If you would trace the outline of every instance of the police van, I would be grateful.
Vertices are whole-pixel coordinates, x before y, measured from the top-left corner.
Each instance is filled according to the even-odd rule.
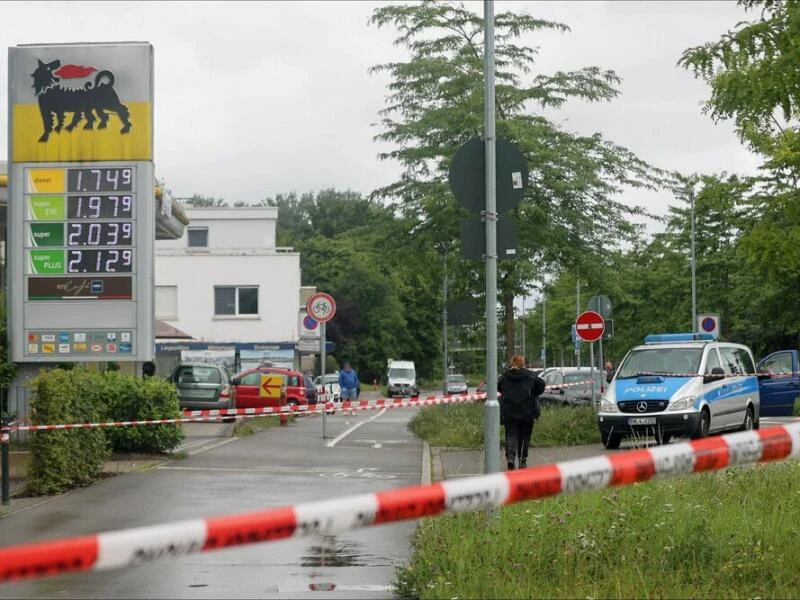
[[[712,334],[700,333],[647,335],[644,344],[634,348],[626,355],[601,400],[597,418],[603,444],[610,449],[618,448],[623,438],[650,435],[655,436],[657,443],[668,443],[672,437],[683,436],[701,438],[715,432],[759,428],[759,383],[751,351],[744,345],[718,341]]]

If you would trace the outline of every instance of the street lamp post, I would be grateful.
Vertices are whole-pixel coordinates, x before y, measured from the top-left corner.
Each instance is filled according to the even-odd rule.
[[[691,208],[690,212],[691,250],[691,293],[692,315],[692,332],[697,333],[697,310],[696,287],[696,266],[695,243],[695,203],[694,188],[693,184],[689,194]]]

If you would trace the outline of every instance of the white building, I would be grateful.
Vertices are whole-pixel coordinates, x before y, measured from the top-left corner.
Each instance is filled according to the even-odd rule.
[[[217,208],[185,208],[189,223],[180,239],[156,241],[155,278],[155,317],[187,333],[200,342],[281,343],[298,341],[298,303],[301,281],[300,256],[290,248],[276,248],[277,207]]]

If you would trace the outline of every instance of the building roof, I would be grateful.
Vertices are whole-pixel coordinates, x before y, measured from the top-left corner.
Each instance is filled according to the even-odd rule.
[[[155,319],[155,339],[188,339],[193,340],[194,338],[190,335],[162,320]]]

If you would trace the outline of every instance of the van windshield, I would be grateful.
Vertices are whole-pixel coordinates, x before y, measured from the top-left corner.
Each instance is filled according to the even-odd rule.
[[[642,375],[678,375],[689,376],[698,373],[703,352],[702,348],[654,348],[635,349],[626,357],[617,374],[617,379],[633,378]]]
[[[388,374],[390,378],[395,379],[415,379],[415,373],[413,369],[401,368],[394,368],[390,369]]]

